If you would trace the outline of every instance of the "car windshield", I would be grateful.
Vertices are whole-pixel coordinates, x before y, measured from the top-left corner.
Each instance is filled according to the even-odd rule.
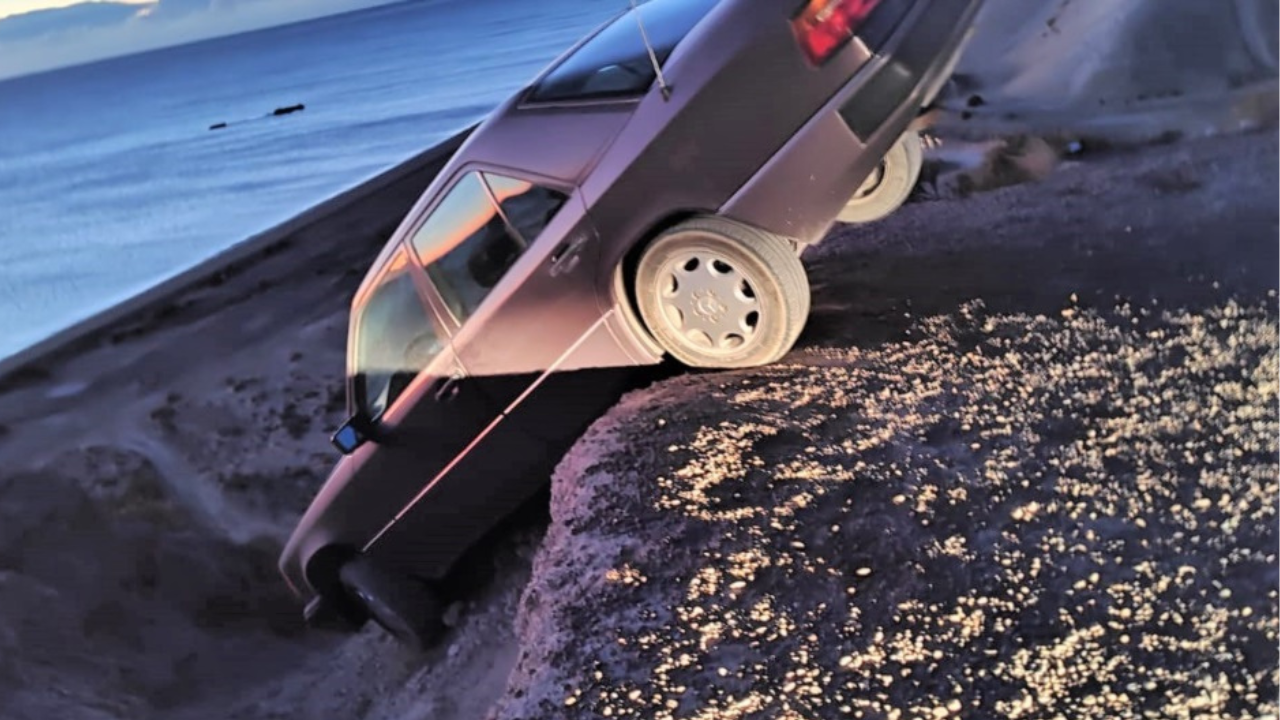
[[[642,93],[655,81],[655,73],[641,34],[635,13],[639,12],[643,25],[660,64],[664,63],[676,46],[715,4],[718,0],[653,0],[618,17],[549,72],[527,97],[530,102],[548,102],[623,97]]]

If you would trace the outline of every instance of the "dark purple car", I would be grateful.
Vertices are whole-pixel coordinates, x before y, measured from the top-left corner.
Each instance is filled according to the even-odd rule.
[[[358,626],[370,617],[403,640],[427,642],[439,628],[439,604],[434,586],[469,545],[542,486],[560,455],[624,388],[626,369],[656,364],[666,355],[692,367],[731,368],[773,363],[792,347],[806,322],[811,295],[799,252],[837,221],[869,221],[885,215],[904,201],[920,168],[919,140],[908,127],[948,77],[982,0],[653,0],[612,20],[574,47],[479,126],[434,180],[388,242],[352,302],[348,394],[351,418],[333,437],[344,455],[296,528],[279,563],[314,623]]]

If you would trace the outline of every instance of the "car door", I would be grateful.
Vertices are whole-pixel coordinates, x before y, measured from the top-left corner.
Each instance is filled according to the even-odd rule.
[[[427,577],[440,577],[468,546],[539,487],[555,458],[546,452],[545,443],[506,417],[500,395],[522,383],[526,388],[537,373],[526,372],[519,356],[511,356],[493,376],[465,373],[462,363],[445,395],[467,407],[467,421],[481,428],[470,445],[459,451],[420,499],[386,532],[384,546],[374,551],[382,558],[408,566]],[[451,335],[451,351],[461,352],[473,338],[486,336],[485,322],[493,316],[492,306],[501,305],[500,294],[509,291],[511,273],[518,273],[530,249],[521,236],[513,232],[480,173],[469,170],[458,175],[408,236],[406,245],[420,271],[429,299]],[[476,422],[472,412],[482,407],[483,422]]]
[[[453,459],[423,497],[387,533],[382,557],[413,566],[428,577],[440,577],[467,547],[544,483],[566,445],[603,408],[613,403],[632,362],[607,330],[592,278],[598,247],[581,203],[568,189],[478,169],[462,170],[406,242],[422,270],[428,296],[451,333],[451,344],[463,371],[448,388],[455,401],[465,398],[468,414],[482,405],[487,423],[473,442]]]
[[[473,266],[477,254],[495,259],[484,278],[461,270],[463,259],[444,256],[427,272],[460,326],[453,346],[470,378],[492,402],[495,412],[504,414],[527,433],[545,441],[567,441],[609,404],[634,365],[605,326],[605,303],[598,297],[595,277],[600,245],[580,197],[572,188],[495,169],[481,169],[468,174],[478,196],[482,192],[490,204],[490,236],[466,257]],[[509,251],[479,249],[487,245],[509,247]]]
[[[349,384],[356,415],[370,420],[370,440],[343,461],[352,464],[348,481],[329,512],[360,528],[348,535],[368,550],[410,506],[422,498],[457,457],[480,436],[491,420],[487,398],[460,392],[464,374],[438,316],[427,300],[425,277],[404,247],[393,253],[375,282],[358,298],[353,312],[349,350]]]

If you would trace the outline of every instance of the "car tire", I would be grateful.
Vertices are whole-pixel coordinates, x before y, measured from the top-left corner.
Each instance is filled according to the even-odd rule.
[[[842,222],[857,224],[872,222],[886,217],[907,201],[919,178],[923,164],[923,150],[921,138],[917,132],[909,130],[898,139],[885,155],[878,167],[870,174],[841,211],[837,219]]]
[[[811,303],[808,277],[791,240],[714,215],[685,221],[660,234],[643,252],[636,267],[634,289],[640,315],[655,339],[672,357],[687,366],[702,368],[737,368],[758,366],[776,361],[792,348],[806,321]]]
[[[400,642],[415,649],[425,649],[436,642],[444,631],[442,619],[444,608],[440,598],[433,588],[423,581],[386,570],[363,555],[344,564],[340,571],[340,581],[345,592],[364,609],[372,620]]]

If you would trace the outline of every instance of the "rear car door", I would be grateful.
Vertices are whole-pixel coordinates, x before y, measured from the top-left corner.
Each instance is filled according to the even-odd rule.
[[[504,170],[482,169],[469,174],[477,193],[484,193],[493,214],[488,238],[477,239],[475,249],[464,251],[468,272],[461,272],[465,258],[444,256],[426,271],[461,327],[453,342],[463,367],[492,403],[495,412],[505,414],[518,428],[540,440],[561,443],[573,439],[583,426],[610,404],[633,366],[605,325],[605,304],[598,295],[595,275],[600,245],[579,194],[570,187]]]
[[[387,532],[381,556],[414,567],[428,577],[439,577],[470,544],[545,483],[557,454],[547,452],[546,442],[504,413],[508,396],[513,398],[533,383],[546,363],[542,351],[522,352],[520,348],[555,335],[554,343],[567,345],[599,316],[598,310],[576,310],[574,327],[562,333],[548,333],[541,311],[520,312],[520,322],[513,324],[495,309],[507,308],[507,296],[524,294],[517,290],[522,278],[541,268],[542,260],[556,265],[556,275],[576,273],[590,247],[585,243],[548,249],[530,246],[512,224],[535,228],[560,211],[568,196],[564,192],[536,192],[531,184],[495,185],[503,199],[496,199],[483,173],[474,170],[461,172],[407,240],[431,301],[452,336],[450,348],[460,356],[469,350],[486,350],[476,355],[484,374],[459,372],[448,391],[454,402],[466,404],[467,421],[480,429],[473,442],[450,462],[425,495]],[[509,339],[500,356],[481,340],[496,332]],[[479,408],[484,422],[474,422]]]

